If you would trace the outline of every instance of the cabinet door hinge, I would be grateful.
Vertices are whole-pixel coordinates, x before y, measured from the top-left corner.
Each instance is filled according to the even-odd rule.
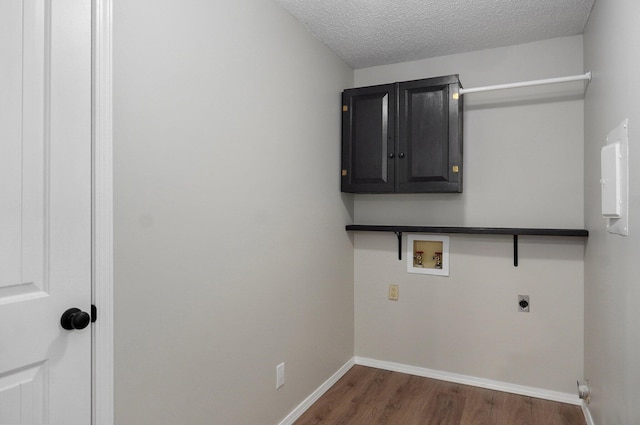
[[[347,105],[343,105],[342,110],[344,112],[348,112],[348,107]]]
[[[341,174],[343,175],[341,176],[347,176],[347,170],[345,169],[343,169]]]
[[[97,308],[96,306],[92,304],[91,307],[91,321],[92,323],[96,321],[97,319]]]
[[[452,166],[452,169],[453,173],[458,173],[459,171],[459,166],[455,165],[456,166]]]

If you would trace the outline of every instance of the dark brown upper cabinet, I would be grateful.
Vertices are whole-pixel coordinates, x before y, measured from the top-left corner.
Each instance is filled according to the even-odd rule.
[[[356,193],[401,193],[462,192],[462,121],[463,103],[459,95],[460,83],[458,75],[433,78],[345,90],[343,94],[342,173],[342,191]]]

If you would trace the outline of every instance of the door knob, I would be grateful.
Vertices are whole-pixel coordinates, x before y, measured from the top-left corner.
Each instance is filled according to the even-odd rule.
[[[78,329],[83,329],[87,327],[91,321],[91,317],[88,313],[84,312],[77,308],[70,308],[65,311],[61,317],[60,323],[63,328],[69,330]]]

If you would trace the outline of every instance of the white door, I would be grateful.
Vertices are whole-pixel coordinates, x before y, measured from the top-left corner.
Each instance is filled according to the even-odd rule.
[[[89,313],[91,298],[91,0],[0,0],[0,424],[87,425],[91,423],[91,325],[82,330],[64,330],[59,321],[67,308],[76,307]]]

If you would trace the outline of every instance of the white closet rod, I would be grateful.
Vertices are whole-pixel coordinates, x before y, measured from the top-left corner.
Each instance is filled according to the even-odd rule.
[[[590,70],[588,73],[572,76],[546,79],[523,82],[516,83],[512,83],[489,86],[465,89],[463,88],[459,90],[459,94],[463,95],[466,94],[481,92],[498,90],[516,88],[534,86],[551,84],[568,82],[586,80],[588,84],[592,79]]]

